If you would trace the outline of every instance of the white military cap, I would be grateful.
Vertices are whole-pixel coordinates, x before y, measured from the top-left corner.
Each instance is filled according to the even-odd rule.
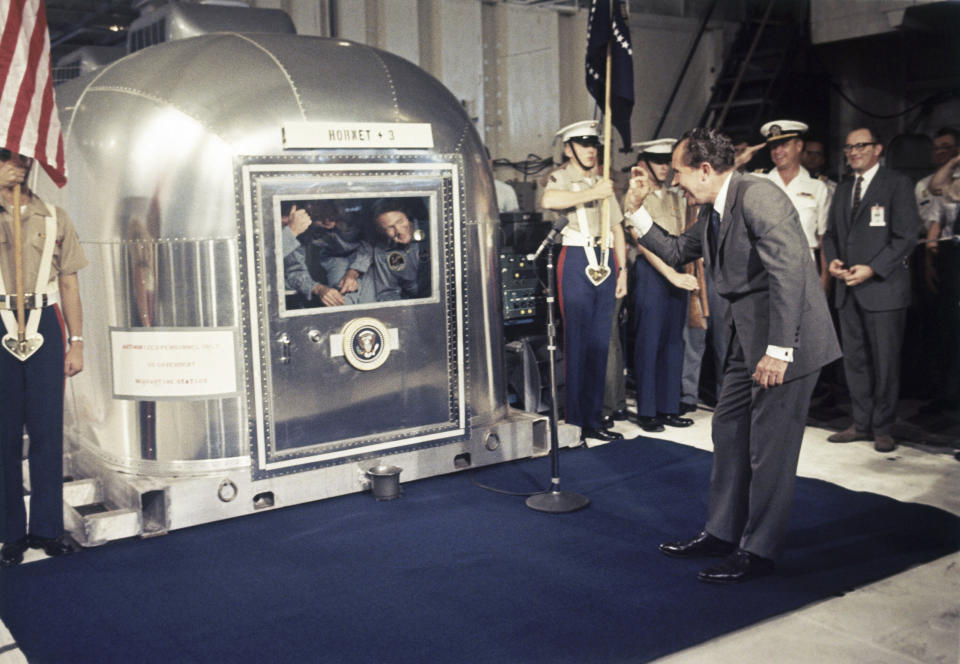
[[[808,125],[802,122],[791,120],[776,120],[766,123],[761,127],[760,132],[766,139],[767,144],[778,141],[800,137],[809,129]]]
[[[556,132],[556,136],[564,143],[570,140],[581,138],[586,139],[592,138],[596,142],[600,142],[598,126],[598,121],[592,120],[586,120],[573,123],[562,128]]]
[[[653,140],[635,143],[631,146],[641,154],[654,155],[668,155],[672,153],[673,148],[678,139],[670,138],[662,138]]]

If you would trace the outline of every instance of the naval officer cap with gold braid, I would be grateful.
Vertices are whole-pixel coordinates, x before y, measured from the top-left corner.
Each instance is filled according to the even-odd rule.
[[[767,148],[772,148],[780,142],[795,138],[803,138],[809,129],[808,125],[802,122],[793,120],[777,120],[766,123],[761,127],[760,132],[766,139]]]

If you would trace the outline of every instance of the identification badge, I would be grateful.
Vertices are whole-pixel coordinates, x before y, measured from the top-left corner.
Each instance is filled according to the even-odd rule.
[[[869,226],[874,227],[882,227],[886,226],[884,207],[881,205],[873,205],[870,210],[870,221]]]

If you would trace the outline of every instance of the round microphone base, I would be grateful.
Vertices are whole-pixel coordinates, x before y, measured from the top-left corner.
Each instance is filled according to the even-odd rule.
[[[526,505],[530,508],[539,511],[551,513],[566,513],[576,511],[584,508],[588,506],[590,502],[589,498],[577,493],[553,490],[544,493],[531,496],[527,498]]]

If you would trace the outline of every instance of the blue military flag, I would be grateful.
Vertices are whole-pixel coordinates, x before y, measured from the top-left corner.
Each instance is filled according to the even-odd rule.
[[[632,143],[630,127],[630,119],[634,104],[633,61],[628,19],[623,1],[615,0],[611,11],[611,0],[592,0],[588,21],[586,63],[586,87],[600,107],[604,108],[605,78],[605,62],[608,42],[611,46],[611,122],[622,137],[624,149],[629,150]]]

